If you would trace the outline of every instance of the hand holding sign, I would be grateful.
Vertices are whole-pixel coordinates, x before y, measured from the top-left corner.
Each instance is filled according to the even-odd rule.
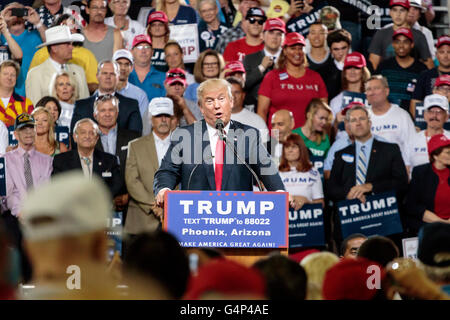
[[[347,199],[350,200],[354,199],[358,199],[363,203],[365,203],[365,196],[364,194],[372,191],[373,186],[371,183],[367,183],[362,185],[357,185],[351,188],[347,196]]]
[[[289,201],[290,207],[295,208],[293,209],[297,211],[303,207],[303,205],[304,205],[309,203],[309,201],[306,197],[300,196],[295,196],[289,195]]]

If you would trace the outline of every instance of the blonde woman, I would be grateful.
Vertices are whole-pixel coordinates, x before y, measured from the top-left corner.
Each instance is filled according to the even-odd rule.
[[[304,141],[306,146],[311,152],[313,156],[326,157],[327,153],[330,148],[330,141],[328,133],[331,127],[331,122],[333,118],[331,109],[328,104],[319,99],[313,98],[306,108],[306,122],[304,126],[294,129],[293,132],[299,134]]]
[[[59,117],[56,121],[58,125],[63,126],[70,127],[70,125],[73,113],[75,101],[79,98],[78,85],[77,87],[76,82],[67,72],[63,72],[56,75],[52,83],[51,88],[51,95],[58,99],[61,107],[61,111]]]
[[[167,16],[170,24],[176,25],[187,24],[198,24],[196,11],[191,7],[186,5],[185,0],[156,0],[156,11],[160,11],[164,12]]]
[[[33,110],[32,116],[34,117],[36,126],[35,125],[36,130],[35,147],[37,151],[51,156],[53,157],[57,154],[68,151],[68,148],[64,144],[59,142],[55,140],[54,125],[55,127],[53,117],[49,111],[42,107],[39,107]]]

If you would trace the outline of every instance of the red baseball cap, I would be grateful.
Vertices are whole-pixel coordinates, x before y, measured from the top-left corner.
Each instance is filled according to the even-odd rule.
[[[395,6],[401,6],[407,9],[411,8],[410,7],[410,5],[409,0],[390,0],[389,7],[391,8]]]
[[[365,57],[360,53],[358,52],[353,52],[349,54],[348,54],[345,59],[344,62],[344,69],[350,67],[362,68],[367,66]]]
[[[306,44],[304,37],[300,34],[296,32],[291,32],[286,35],[285,40],[283,46],[291,46],[299,44],[305,46]]]
[[[450,75],[442,75],[436,79],[434,87],[437,87],[441,85],[449,85],[450,87]]]
[[[450,139],[449,139],[443,134],[438,134],[436,135],[435,135],[429,140],[428,145],[428,153],[430,154],[437,149],[441,147],[443,147],[450,146]]]
[[[139,44],[144,42],[150,44],[148,45],[152,45],[152,42],[150,36],[143,34],[139,34],[141,35],[136,35],[133,40],[132,44],[132,48],[133,48]]]
[[[177,83],[181,83],[185,88],[187,84],[186,77],[186,73],[183,69],[179,68],[173,68],[175,69],[170,69],[166,74],[165,84],[171,85],[172,84]]]
[[[408,38],[413,42],[414,42],[413,34],[412,33],[411,29],[407,28],[398,28],[394,33],[392,37],[393,39],[399,35],[402,35]]]
[[[450,37],[449,35],[445,35],[440,37],[439,37],[436,44],[436,48],[438,48],[443,45],[450,45]]]
[[[153,11],[148,17],[147,25],[148,24],[150,24],[155,21],[159,21],[167,24],[168,22],[168,18],[166,14],[164,12],[160,11]]]
[[[356,101],[349,103],[343,110],[342,108],[342,115],[345,116],[348,110],[356,106],[366,107],[365,106],[363,103]]]
[[[326,273],[323,283],[322,292],[324,299],[329,300],[370,300],[374,298],[377,292],[377,288],[370,288],[367,284],[367,280],[373,273],[372,268],[376,267],[379,268],[381,281],[387,276],[382,266],[375,262],[362,258],[353,259],[345,258],[330,268]]]
[[[284,33],[286,33],[286,28],[285,23],[282,19],[278,18],[269,18],[265,23],[264,27],[264,31],[278,30]]]
[[[225,71],[225,75],[223,76],[227,77],[232,74],[237,72],[241,72],[246,73],[245,69],[243,65],[240,61],[231,61],[226,64],[224,69]]]

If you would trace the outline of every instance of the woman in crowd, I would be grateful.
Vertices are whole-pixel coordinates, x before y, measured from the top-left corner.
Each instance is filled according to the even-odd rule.
[[[331,130],[332,112],[329,106],[321,100],[316,98],[311,100],[306,110],[306,122],[304,126],[294,129],[293,133],[298,133],[305,143],[306,146],[310,151],[312,155],[325,158],[330,147],[330,140],[328,132]]]
[[[37,151],[52,156],[52,157],[57,154],[68,151],[68,149],[63,143],[59,143],[55,138],[54,127],[55,127],[53,117],[49,111],[42,107],[38,107],[33,111],[32,115],[35,121],[36,129],[35,147]]]
[[[195,10],[191,6],[186,6],[184,0],[156,0],[156,11],[162,11],[167,15],[169,23],[173,25],[190,24],[197,24],[197,15]]]
[[[146,31],[150,38],[151,38],[153,51],[152,64],[156,69],[162,72],[168,72],[168,67],[164,56],[165,46],[169,40],[170,32],[168,20],[167,16],[164,12],[160,11],[155,11],[149,14],[148,21],[148,25]]]
[[[130,0],[109,0],[109,6],[114,15],[110,17],[105,18],[105,24],[119,29],[121,31],[124,42],[124,47],[131,51],[132,41],[136,35],[143,34],[145,33],[145,27],[138,22],[131,19],[127,14],[130,7]]]
[[[293,197],[294,205],[300,208],[305,204],[319,203],[324,205],[324,196],[321,178],[319,172],[315,169],[310,161],[308,150],[299,134],[290,134],[283,144],[283,150],[279,168],[281,178],[287,191]]]
[[[286,109],[292,112],[294,119],[295,127],[303,126],[305,122],[305,111],[307,106],[313,98],[319,98],[327,103],[327,92],[326,87],[322,79],[318,73],[306,67],[306,57],[303,52],[305,44],[305,40],[303,36],[295,32],[287,33],[284,43],[283,48],[277,61],[275,69],[266,74],[262,82],[258,94],[258,101],[257,112],[267,123],[270,130],[272,114],[281,109]]]
[[[410,226],[412,233],[417,234],[418,230],[424,223],[439,222],[450,223],[450,140],[444,134],[439,134],[433,136],[428,143],[428,150],[430,163],[414,167],[408,193],[407,200],[408,225]]]
[[[200,84],[204,81],[208,79],[219,78],[224,70],[225,64],[224,60],[221,54],[216,51],[212,50],[207,50],[202,52],[196,62],[194,68],[194,76],[196,82],[188,86],[187,90],[185,92],[184,97],[189,100],[193,101],[197,104],[197,89]]]
[[[61,106],[57,98],[50,96],[44,96],[44,97],[40,99],[36,105],[36,109],[38,107],[42,107],[49,111],[52,116],[54,123],[57,123],[61,113]]]
[[[58,99],[61,107],[59,118],[56,123],[61,126],[70,127],[72,117],[74,108],[74,102],[79,98],[78,88],[75,81],[73,79],[67,72],[62,72],[56,76],[52,85],[52,96]]]
[[[169,70],[179,68],[185,70],[186,74],[186,80],[188,85],[195,83],[195,78],[191,73],[187,72],[183,61],[184,55],[181,47],[179,43],[173,40],[169,40],[164,47],[164,56]]]

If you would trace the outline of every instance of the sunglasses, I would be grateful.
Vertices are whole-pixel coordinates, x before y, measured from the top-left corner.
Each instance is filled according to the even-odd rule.
[[[181,73],[177,73],[169,72],[171,73],[167,73],[167,78],[180,78],[184,79],[186,78],[185,74]]]
[[[253,18],[255,17],[251,17],[247,19],[250,23],[251,24],[255,24],[256,21],[259,25],[263,25],[265,21],[262,18],[261,20],[259,19]]]

